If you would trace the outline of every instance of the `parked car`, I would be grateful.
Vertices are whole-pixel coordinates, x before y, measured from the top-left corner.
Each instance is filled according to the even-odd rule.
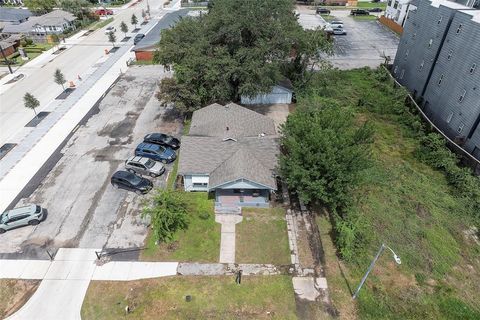
[[[157,177],[161,175],[165,172],[165,168],[162,164],[150,159],[143,157],[133,156],[125,161],[125,167],[128,172],[144,175],[148,175],[152,177]]]
[[[380,8],[377,7],[375,8],[368,9],[369,12],[375,12],[373,13],[377,12],[381,12],[384,11]]]
[[[6,211],[0,215],[0,234],[5,232],[8,230],[19,227],[29,225],[37,225],[46,218],[46,210],[38,205],[33,204],[31,205],[25,206]]]
[[[98,15],[113,15],[113,10],[107,9],[97,9],[96,11],[95,9],[95,14]]]
[[[116,28],[112,26],[110,26],[105,29],[105,34],[108,34],[116,32]]]
[[[352,9],[350,13],[350,15],[356,16],[359,15],[369,15],[369,12],[367,10],[361,9]]]
[[[153,187],[153,185],[151,181],[147,179],[126,171],[117,171],[112,175],[111,179],[111,183],[114,188],[121,188],[129,191],[133,191],[138,194],[145,194],[149,192]]]
[[[335,35],[345,35],[348,33],[342,28],[333,28],[332,33]]]
[[[332,12],[329,9],[325,8],[318,7],[317,9],[316,7],[316,14],[329,14]]]
[[[163,146],[155,144],[147,143],[140,143],[137,147],[135,151],[136,156],[146,157],[151,159],[165,163],[173,162],[177,158],[174,150],[168,147]]]
[[[156,144],[169,147],[173,149],[178,149],[180,146],[180,142],[179,140],[172,136],[161,133],[153,133],[146,135],[144,138],[144,142]]]
[[[338,28],[342,29],[343,27],[343,22],[341,21],[333,21],[329,23],[329,26],[333,29]]]
[[[137,34],[134,38],[134,45],[135,45],[142,40],[145,36],[145,34]]]

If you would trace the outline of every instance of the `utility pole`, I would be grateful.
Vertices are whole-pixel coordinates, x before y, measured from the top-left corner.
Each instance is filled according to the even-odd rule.
[[[0,44],[0,50],[6,64],[9,70],[10,74],[14,74],[13,73],[12,69],[10,65],[10,61],[7,59],[4,51],[2,46]]]
[[[372,261],[367,271],[363,277],[358,287],[352,297],[352,299],[356,299],[361,289],[369,274],[372,270],[376,262],[386,247],[388,249],[392,252],[395,261],[397,264],[401,264],[401,260],[391,248],[382,243],[382,244],[374,259]]]

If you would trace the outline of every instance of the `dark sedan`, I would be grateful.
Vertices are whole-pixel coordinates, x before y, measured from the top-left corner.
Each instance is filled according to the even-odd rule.
[[[374,12],[372,13],[381,12],[384,11],[380,8],[377,7],[375,8],[368,9],[369,12]]]
[[[173,149],[178,149],[180,146],[180,141],[174,137],[165,134],[159,133],[153,133],[146,135],[144,138],[144,142],[147,143],[151,143],[155,144],[169,147]]]
[[[153,187],[153,185],[151,181],[145,178],[143,178],[132,173],[125,171],[116,171],[111,178],[111,184],[116,188],[120,188],[125,189],[129,191],[133,191],[138,194],[145,194],[149,192]]]

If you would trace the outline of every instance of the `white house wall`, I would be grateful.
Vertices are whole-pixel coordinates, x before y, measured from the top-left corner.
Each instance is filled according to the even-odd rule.
[[[195,185],[194,187],[192,180],[192,175],[185,175],[184,178],[184,190],[187,191],[208,191],[208,182],[206,186],[199,186]],[[194,176],[199,177],[208,178],[208,175],[196,175]]]
[[[223,189],[266,189],[267,187],[258,184],[247,180],[238,180],[220,186],[222,190]]]

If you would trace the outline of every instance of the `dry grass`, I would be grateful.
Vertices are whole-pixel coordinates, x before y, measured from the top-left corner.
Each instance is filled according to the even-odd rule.
[[[266,263],[278,265],[285,265],[290,263],[290,253],[288,243],[288,239],[287,228],[285,218],[285,210],[282,208],[244,208],[242,211],[243,221],[236,225],[236,263]]]
[[[40,282],[36,280],[28,280],[0,279],[0,318],[3,319],[12,314],[22,307],[27,300],[31,297],[36,290]]]
[[[296,319],[295,312],[295,302],[291,278],[287,276],[243,276],[241,285],[237,285],[232,276],[208,277],[204,276],[162,278],[127,282],[92,282],[87,292],[82,308],[82,319],[140,319],[144,320],[153,319]],[[125,317],[124,309],[128,305],[133,311]],[[192,301],[185,302],[185,295],[192,295]]]

